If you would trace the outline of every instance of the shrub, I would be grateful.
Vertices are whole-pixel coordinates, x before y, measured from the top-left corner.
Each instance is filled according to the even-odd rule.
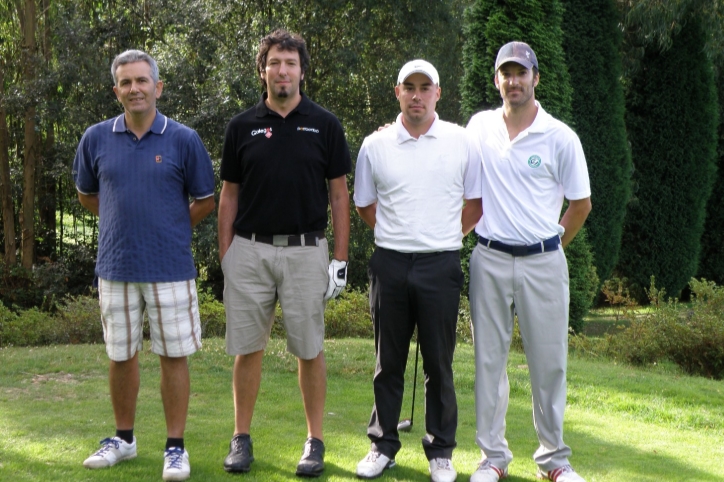
[[[369,338],[373,338],[373,326],[370,311],[368,293],[356,289],[344,291],[340,296],[335,299],[328,302],[325,312],[325,338],[344,338],[348,337]]]
[[[57,320],[50,314],[35,307],[23,311],[15,317],[11,317],[7,322],[3,323],[3,330],[2,337],[4,346],[29,346],[46,345],[54,343],[63,343],[62,331],[58,325]]]
[[[221,337],[225,336],[226,328],[226,322],[225,311],[223,303],[217,300],[214,295],[211,287],[198,290],[198,301],[201,324],[202,337]]]
[[[97,296],[76,296],[68,299],[58,307],[55,317],[57,321],[64,340],[56,343],[68,343],[72,344],[91,343],[104,343],[99,302]]]
[[[586,228],[582,228],[574,239],[566,248],[565,252],[569,270],[569,290],[570,294],[569,309],[569,327],[576,333],[580,333],[584,325],[584,318],[592,305],[597,293],[599,281],[593,261],[593,256],[587,238]]]
[[[6,306],[15,310],[30,308],[34,306],[38,306],[42,303],[43,297],[42,290],[38,288],[35,284],[32,271],[26,269],[19,265],[13,266],[8,266],[0,261],[0,302]]]

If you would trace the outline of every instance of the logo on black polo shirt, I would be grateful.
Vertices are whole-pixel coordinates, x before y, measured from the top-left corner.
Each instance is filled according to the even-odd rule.
[[[266,138],[270,138],[272,135],[272,129],[273,128],[269,127],[268,128],[264,128],[251,131],[251,136],[255,136],[259,134],[264,134]]]
[[[311,132],[319,134],[319,130],[315,128],[307,127],[297,127],[297,131]]]

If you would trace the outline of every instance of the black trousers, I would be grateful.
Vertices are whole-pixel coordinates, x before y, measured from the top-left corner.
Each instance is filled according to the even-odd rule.
[[[458,413],[453,378],[452,363],[456,340],[456,326],[463,276],[461,268],[459,250],[433,253],[404,253],[377,247],[370,260],[368,272],[370,279],[370,305],[374,326],[375,346],[377,363],[373,382],[375,402],[367,432],[374,449],[393,459],[401,447],[397,426],[400,416],[404,387],[404,378],[411,338],[417,325],[425,379],[425,435],[422,444],[428,460],[439,457],[450,458],[456,445],[455,437]]]

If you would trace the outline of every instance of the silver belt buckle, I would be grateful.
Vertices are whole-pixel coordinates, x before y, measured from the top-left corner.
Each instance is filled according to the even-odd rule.
[[[273,243],[272,241],[273,246],[287,246],[289,245],[288,240],[289,236],[287,235],[273,235]]]

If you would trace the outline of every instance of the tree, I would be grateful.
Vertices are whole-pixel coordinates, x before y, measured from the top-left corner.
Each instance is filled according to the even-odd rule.
[[[702,48],[706,40],[699,15],[691,14],[678,32],[672,35],[670,48],[663,52],[655,45],[647,45],[639,69],[630,80],[626,120],[635,168],[634,178],[637,188],[625,218],[624,231],[618,268],[621,273],[641,287],[648,287],[650,275],[655,275],[657,285],[673,296],[677,296],[696,272],[698,266],[706,204],[711,192],[715,171],[718,115],[712,63]]]
[[[586,222],[598,275],[601,281],[609,279],[618,259],[621,242],[622,226],[630,194],[631,158],[627,143],[624,115],[625,107],[623,88],[620,80],[622,69],[619,49],[622,37],[618,27],[619,15],[612,0],[563,0],[566,10],[563,18],[564,48],[572,84],[575,88],[572,97],[572,110],[574,122],[586,156],[591,184],[593,209]]]
[[[716,84],[718,91],[718,106],[720,123],[718,134],[718,157],[717,161],[718,167],[713,189],[707,205],[704,231],[701,240],[701,253],[697,277],[713,281],[720,285],[724,285],[724,211],[721,207],[721,202],[724,198],[724,122],[721,122],[724,117],[724,61],[719,66]]]

